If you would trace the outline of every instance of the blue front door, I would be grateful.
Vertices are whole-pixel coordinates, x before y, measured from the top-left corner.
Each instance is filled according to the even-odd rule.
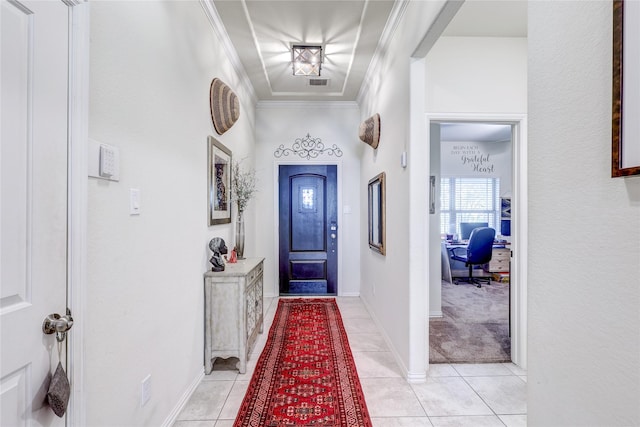
[[[279,165],[279,285],[280,295],[312,294],[317,295],[337,295],[337,165]]]

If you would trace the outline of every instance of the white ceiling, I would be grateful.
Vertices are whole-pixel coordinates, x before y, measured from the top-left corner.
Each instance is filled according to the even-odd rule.
[[[441,134],[439,139],[443,142],[502,142],[511,141],[511,125],[483,123],[441,123],[440,128]]]
[[[305,0],[283,1],[255,0],[213,0],[214,5],[226,29],[228,35],[249,77],[260,100],[355,100],[370,62],[372,58],[394,2],[390,0],[363,0],[351,1]],[[329,79],[328,86],[323,87],[309,86],[307,77],[292,75],[290,45],[295,44],[318,44],[324,46],[324,59],[320,78]]]
[[[466,0],[461,8],[442,34],[443,36],[492,37],[527,37],[527,0]]]
[[[249,78],[259,100],[296,100],[355,101],[369,66],[376,52],[385,28],[394,8],[395,0],[207,0],[220,19],[241,64]],[[526,37],[526,1],[520,0],[489,1],[485,0],[467,0],[442,35],[449,36],[509,36]],[[320,79],[328,79],[328,86],[309,86],[309,78],[292,75],[290,45],[295,44],[319,44],[323,46],[325,55]]]

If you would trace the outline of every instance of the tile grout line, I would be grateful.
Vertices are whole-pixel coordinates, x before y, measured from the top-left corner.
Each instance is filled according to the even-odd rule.
[[[271,322],[267,322],[265,318],[267,314],[270,310],[274,302],[278,300],[278,297],[270,298],[269,304],[265,307],[264,301],[265,299],[263,295],[263,331],[261,335],[268,334],[271,326]],[[228,393],[222,406],[215,420],[216,424],[223,419],[220,418],[220,417],[225,406],[229,400],[232,391],[236,385],[239,380],[237,375],[234,380],[231,388]],[[255,358],[259,358],[266,344],[266,340],[264,343],[261,343],[262,347],[258,353],[257,348],[258,347],[254,347],[251,353],[251,357],[255,354]],[[248,380],[250,382],[253,376],[253,372]],[[222,420],[227,421],[227,419]],[[239,404],[242,405],[242,402]]]
[[[506,426],[506,425],[495,411],[489,404],[469,382],[468,382],[466,377],[461,375],[461,377],[463,380],[471,389],[481,400],[491,411],[496,418],[504,425]]]

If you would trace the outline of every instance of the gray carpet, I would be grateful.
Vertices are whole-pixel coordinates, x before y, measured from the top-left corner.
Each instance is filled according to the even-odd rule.
[[[510,353],[511,347],[508,326],[508,284],[495,282],[490,285],[484,285],[480,288],[467,284],[455,285],[442,281],[442,318],[431,318],[429,324],[430,363],[498,363],[511,361]]]

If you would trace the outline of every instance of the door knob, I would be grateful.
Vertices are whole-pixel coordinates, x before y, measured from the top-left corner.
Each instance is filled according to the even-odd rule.
[[[43,332],[48,335],[51,334],[56,333],[56,337],[58,341],[62,341],[65,339],[66,333],[73,325],[73,319],[69,310],[67,308],[67,314],[64,316],[60,316],[59,314],[55,313],[49,315],[44,319],[42,327]]]

